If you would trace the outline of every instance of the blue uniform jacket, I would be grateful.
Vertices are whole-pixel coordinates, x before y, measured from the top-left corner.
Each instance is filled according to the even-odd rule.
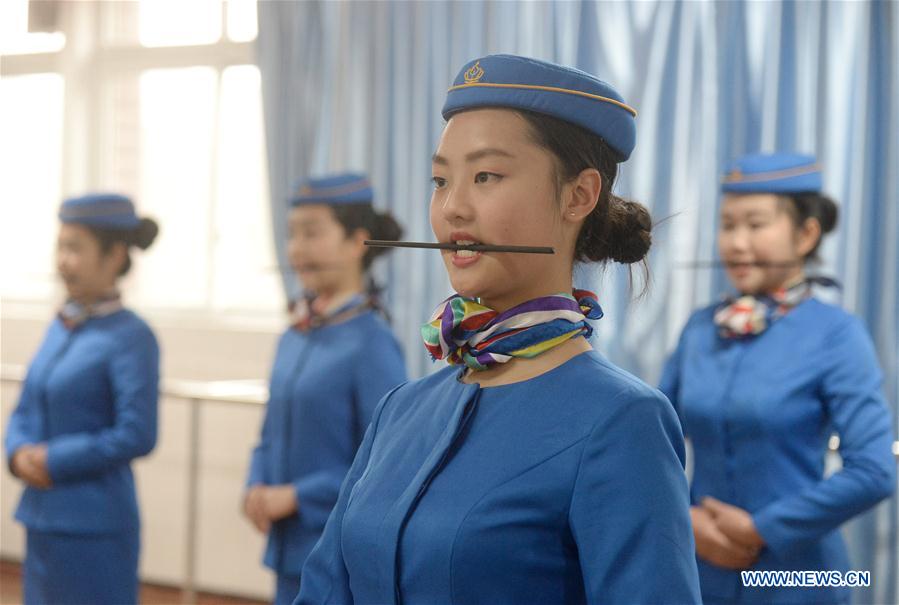
[[[757,337],[739,340],[720,339],[713,323],[714,306],[698,311],[691,317],[664,371],[661,388],[675,405],[695,452],[691,497],[695,503],[708,495],[749,511],[767,545],[753,570],[848,570],[847,553],[838,530],[841,524],[893,493],[896,469],[891,450],[892,435],[890,415],[881,392],[881,374],[870,339],[859,320],[842,310],[812,298],[801,303]],[[817,603],[845,602],[849,596],[846,588],[743,588],[739,573],[698,561],[704,599],[711,601]],[[823,475],[828,440],[833,431],[839,434],[843,469],[825,479]]]
[[[15,516],[30,530],[87,534],[139,530],[139,520],[131,460],[150,452],[156,443],[159,370],[159,348],[149,327],[131,311],[122,310],[107,316],[92,318],[74,330],[67,329],[59,319],[54,320],[29,368],[17,406],[10,418],[4,439],[8,461],[22,445],[43,442],[48,443],[48,469],[54,485],[47,491],[26,486]]]
[[[278,573],[298,576],[307,555],[319,538],[378,401],[389,389],[406,380],[406,372],[400,348],[387,323],[373,311],[367,311],[346,321],[305,332],[291,328],[284,333],[279,341],[270,379],[270,394],[259,443],[252,453],[247,484],[294,484],[299,505],[298,513],[273,524],[263,562]]]
[[[589,351],[540,376],[517,384],[485,388],[457,381],[460,370],[451,366],[423,379],[402,385],[385,397],[359,451],[323,535],[304,567],[298,604],[473,603],[696,603],[700,599],[688,508],[688,489],[683,467],[683,440],[674,411],[663,395]]]

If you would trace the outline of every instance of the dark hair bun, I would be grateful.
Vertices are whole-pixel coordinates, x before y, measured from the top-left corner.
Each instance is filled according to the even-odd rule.
[[[608,217],[607,237],[608,247],[607,256],[616,262],[628,264],[642,261],[648,253],[651,246],[651,237],[652,221],[648,210],[642,205],[636,202],[626,200],[611,195]]]
[[[158,234],[159,230],[158,224],[152,219],[148,218],[142,218],[139,225],[134,232],[130,243],[145,251],[154,241]]]
[[[588,216],[583,225],[576,245],[575,258],[580,261],[604,262],[609,260],[624,264],[630,264],[643,261],[651,246],[651,237],[652,223],[649,211],[641,204],[610,195],[607,213],[595,211]]]

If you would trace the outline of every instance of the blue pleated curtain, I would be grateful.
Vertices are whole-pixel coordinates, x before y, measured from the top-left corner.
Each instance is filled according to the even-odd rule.
[[[646,203],[659,223],[655,232],[648,294],[634,300],[641,287],[624,268],[579,267],[576,285],[598,290],[606,315],[597,328],[594,344],[614,361],[653,383],[691,309],[714,300],[728,287],[721,271],[689,268],[689,261],[714,259],[719,177],[726,162],[742,153],[779,150],[815,153],[824,165],[825,190],[840,203],[840,226],[823,244],[820,272],[838,278],[844,285],[842,292],[824,294],[864,319],[874,339],[885,374],[885,391],[895,413],[899,396],[899,207],[899,2],[575,2],[259,2],[258,55],[262,78],[274,235],[288,297],[298,290],[285,262],[286,213],[291,184],[299,177],[349,169],[371,173],[379,206],[389,210],[404,224],[408,239],[429,240],[430,159],[443,125],[440,110],[446,89],[460,66],[478,55],[501,52],[523,54],[579,67],[612,83],[639,112],[637,149],[621,172],[617,193]],[[386,293],[413,377],[433,370],[420,343],[418,325],[451,290],[438,254],[424,250],[397,250],[375,267]],[[855,594],[859,603],[898,603],[897,503],[895,498],[848,525],[847,534],[855,568],[872,571],[873,587]]]

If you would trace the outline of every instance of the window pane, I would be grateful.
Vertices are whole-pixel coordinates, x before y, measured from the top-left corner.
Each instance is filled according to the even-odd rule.
[[[139,21],[139,36],[141,44],[149,47],[208,44],[218,41],[222,33],[222,0],[140,0]]]
[[[1,0],[0,5],[0,54],[20,54],[58,51],[65,46],[65,35],[59,32],[47,33],[28,33],[28,0]]]
[[[101,105],[104,109],[99,117],[102,122],[98,150],[102,182],[111,189],[117,191],[136,192],[140,190],[141,176],[141,114],[140,81],[141,71],[127,71],[122,73],[111,74],[102,82]]]
[[[140,211],[156,219],[160,226],[160,237],[138,267],[139,276],[129,290],[129,298],[133,296],[142,304],[159,307],[201,307],[208,304],[210,265],[210,221],[214,117],[217,77],[214,69],[203,67],[151,70],[142,73],[140,84],[141,161],[140,192],[137,202]]]
[[[285,303],[273,247],[270,205],[268,194],[261,100],[260,74],[257,66],[232,66],[223,71],[220,102],[215,245],[213,297],[215,308],[226,309],[282,311]]]
[[[56,212],[61,199],[62,128],[64,83],[62,77],[56,74],[35,74],[0,79],[0,197],[3,201],[0,222],[0,256],[3,260],[0,278],[0,296],[18,299],[53,299],[55,288],[54,250],[57,225]]]
[[[229,39],[238,42],[242,42],[254,40],[257,36],[258,31],[257,24],[257,4],[256,0],[227,0],[227,30]]]

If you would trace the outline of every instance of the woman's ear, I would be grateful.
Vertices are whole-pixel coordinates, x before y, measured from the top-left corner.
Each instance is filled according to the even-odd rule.
[[[568,191],[563,197],[563,219],[573,222],[582,222],[594,209],[598,202],[602,188],[602,177],[598,170],[590,167],[582,171],[572,182],[566,185]]]
[[[367,240],[372,239],[371,234],[366,228],[356,228],[348,238],[352,243],[354,255],[361,259],[364,256],[368,249],[368,247],[363,243]]]
[[[801,258],[805,258],[815,247],[822,237],[822,230],[819,221],[815,218],[807,218],[804,222],[796,231],[796,242],[797,252]]]
[[[105,267],[108,267],[114,277],[118,277],[121,273],[125,265],[128,252],[128,247],[124,242],[115,241],[106,252],[102,254],[101,261]]]

